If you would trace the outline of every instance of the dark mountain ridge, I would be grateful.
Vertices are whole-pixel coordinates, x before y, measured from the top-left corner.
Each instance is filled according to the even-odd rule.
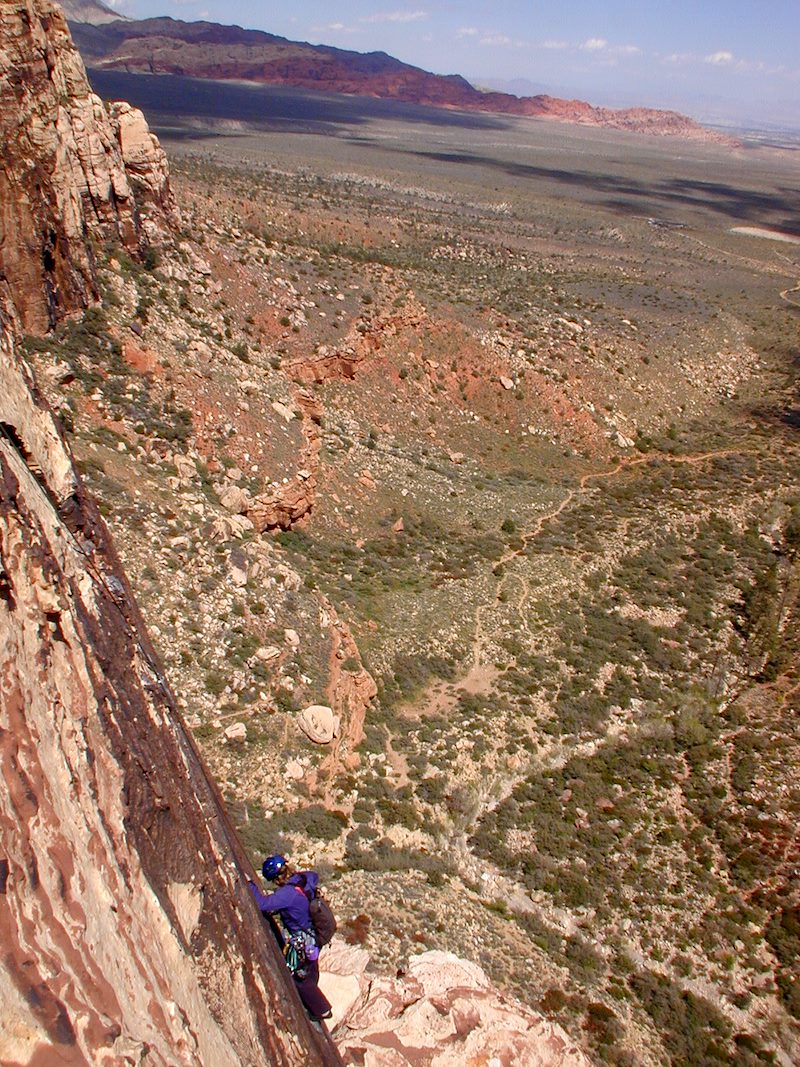
[[[136,21],[119,21],[100,25],[72,24],[73,34],[89,68],[151,74],[171,74],[222,80],[250,80],[260,83],[367,96],[438,107],[544,118],[653,134],[723,142],[727,140],[677,112],[643,108],[614,109],[595,107],[585,101],[560,99],[544,94],[521,98],[508,93],[479,91],[460,75],[437,75],[402,62],[384,52],[361,53],[329,46],[292,41],[270,33],[202,21],[189,23],[165,17]]]

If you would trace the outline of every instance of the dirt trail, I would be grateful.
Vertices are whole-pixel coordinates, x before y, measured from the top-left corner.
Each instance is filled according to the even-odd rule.
[[[728,250],[723,254],[735,258],[756,269],[765,269],[770,272],[776,271],[776,265],[739,253]],[[800,292],[800,284],[780,291],[780,298],[793,307],[800,307],[800,300],[791,298],[790,294]],[[686,240],[714,252],[721,253],[721,249],[688,234],[680,234]],[[786,261],[791,267],[796,267],[795,262],[784,254],[775,252],[778,258]]]
[[[558,506],[540,516],[529,530],[521,536],[519,544],[505,553],[498,562],[504,567],[513,560],[524,554],[529,544],[539,536],[545,525],[559,516],[579,497],[585,494],[590,482],[615,478],[632,467],[650,464],[655,457],[672,464],[696,465],[715,458],[746,454],[741,449],[726,449],[703,453],[698,453],[685,456],[671,456],[665,455],[622,458],[616,466],[607,471],[586,474],[581,477],[576,488],[570,489]],[[495,605],[485,604],[477,608],[476,615],[475,635],[472,644],[472,654],[473,670],[481,664],[486,646],[482,616],[483,612]],[[523,609],[530,595],[530,584],[524,575],[504,575],[498,587],[498,596],[504,588],[509,576],[517,579],[522,587],[522,594],[518,602],[517,609],[521,625],[529,632]]]
[[[497,599],[476,608],[469,667],[458,679],[444,686],[441,682],[431,682],[417,700],[403,708],[403,714],[406,719],[416,720],[435,715],[447,717],[448,711],[456,706],[460,692],[465,691],[473,695],[485,696],[491,692],[500,672],[485,654],[489,643],[484,624],[485,612],[496,607]],[[662,454],[622,458],[612,469],[583,475],[576,486],[568,491],[559,504],[540,515],[533,523],[501,557],[497,562],[505,566],[521,556],[549,522],[556,519],[576,501],[585,497],[592,491],[591,484],[619,477],[630,468],[646,465],[658,460],[675,465],[699,465],[714,459],[751,454],[749,449],[721,449],[707,452],[676,456]],[[530,583],[526,575],[518,573],[505,573],[497,587],[496,596],[500,595],[510,579],[516,581],[520,589],[514,610],[518,618],[518,625],[531,636],[525,610],[531,594]],[[559,760],[559,745],[553,745],[551,751],[539,755]],[[506,784],[513,785],[512,776]]]

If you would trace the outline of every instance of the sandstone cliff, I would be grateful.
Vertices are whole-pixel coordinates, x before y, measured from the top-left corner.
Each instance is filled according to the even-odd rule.
[[[323,1035],[310,1028],[279,953],[242,880],[247,869],[219,798],[175,709],[175,703],[95,504],[84,491],[64,441],[15,349],[11,327],[0,311],[0,774],[0,1062],[6,1065],[92,1064],[335,1064],[339,1058]],[[0,93],[6,151],[0,186],[2,220],[0,305],[18,326],[40,327],[83,306],[95,293],[92,237],[113,237],[135,253],[143,247],[145,218],[164,226],[173,210],[164,158],[138,115],[122,104],[109,117],[91,93],[62,17],[46,0],[1,4]]]
[[[0,807],[0,1059],[5,1064],[244,1064],[270,1057],[273,1063],[336,1063],[335,1055],[309,1027],[298,1001],[287,988],[285,968],[244,887],[236,846],[220,802],[175,711],[174,702],[96,508],[84,492],[49,413],[36,403],[26,371],[5,332],[0,350],[2,433],[0,437],[0,633],[4,663],[0,687],[0,760],[4,785]]]
[[[156,139],[148,132],[142,115],[124,105],[107,114],[101,100],[91,92],[81,58],[73,44],[61,9],[47,0],[0,0],[0,132],[3,142],[4,165],[0,174],[0,287],[24,329],[38,331],[45,329],[74,307],[84,307],[97,296],[93,246],[105,240],[115,240],[137,255],[169,221],[174,210],[165,159]]]

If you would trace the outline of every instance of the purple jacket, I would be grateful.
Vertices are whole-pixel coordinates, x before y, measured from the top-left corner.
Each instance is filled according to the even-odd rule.
[[[249,884],[256,902],[261,911],[270,914],[278,913],[290,935],[302,930],[309,931],[313,929],[311,921],[308,897],[299,884],[302,879],[296,874],[291,876],[287,883],[268,895],[261,892],[257,886],[251,882]],[[306,890],[313,894],[318,885],[319,879],[317,873],[313,871],[302,872],[306,879]]]

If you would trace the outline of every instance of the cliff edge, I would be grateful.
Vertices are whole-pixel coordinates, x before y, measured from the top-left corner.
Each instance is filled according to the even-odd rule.
[[[22,328],[36,333],[47,329],[71,310],[84,307],[96,298],[95,249],[105,241],[119,242],[130,254],[139,255],[174,223],[175,211],[165,156],[140,112],[126,104],[112,105],[108,111],[90,86],[61,9],[47,0],[0,0],[0,133],[3,145],[3,166],[0,170],[0,286],[6,307],[11,305]]]
[[[92,242],[111,238],[138,255],[174,212],[164,158],[141,118],[124,104],[107,111],[89,89],[62,16],[47,0],[0,3],[0,118],[6,143],[0,183],[0,719],[0,1059],[5,1066],[151,1065],[336,1064],[339,1058],[327,1039],[309,1025],[278,951],[243,882],[246,866],[216,791],[183,724],[97,507],[83,488],[59,429],[15,348],[15,329],[39,329],[86,305],[96,294]]]

